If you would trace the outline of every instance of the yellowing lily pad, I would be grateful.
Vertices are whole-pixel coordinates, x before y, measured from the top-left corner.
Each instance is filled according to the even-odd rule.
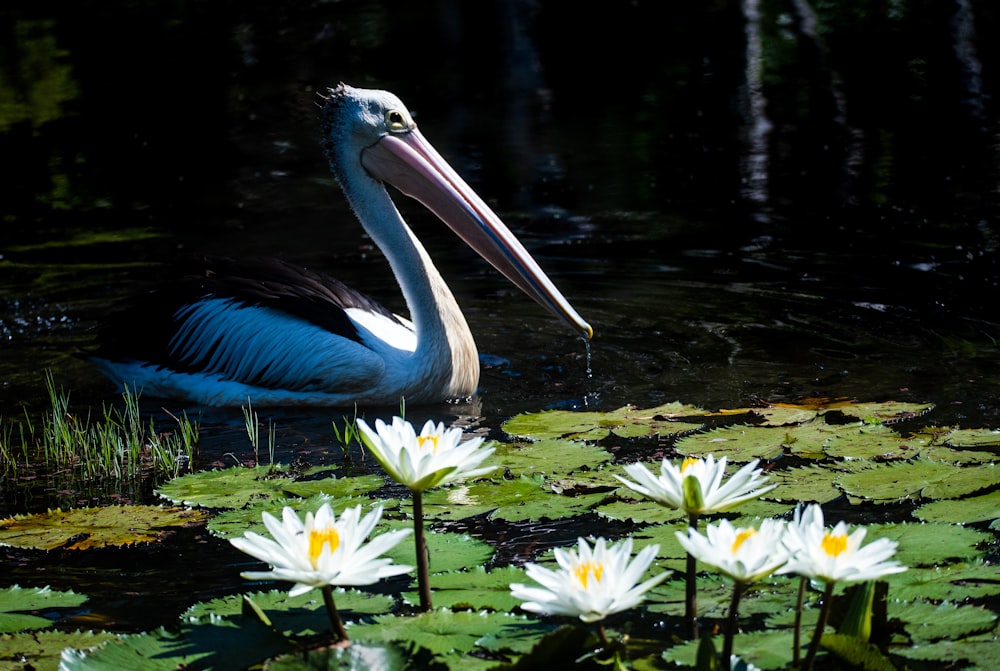
[[[166,535],[169,528],[184,527],[203,523],[207,516],[203,512],[186,509],[149,506],[110,506],[98,508],[86,508],[67,511],[55,510],[39,514],[12,517],[0,522],[0,544],[29,549],[52,550],[56,549],[75,550],[132,545],[159,541]]]

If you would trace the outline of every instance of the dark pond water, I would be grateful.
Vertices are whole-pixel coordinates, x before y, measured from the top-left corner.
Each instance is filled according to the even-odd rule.
[[[0,409],[5,418],[45,408],[45,369],[83,405],[114,401],[114,388],[77,356],[109,305],[171,276],[189,254],[274,255],[334,274],[402,310],[395,283],[346,208],[318,150],[315,93],[339,81],[392,90],[407,102],[426,136],[509,223],[595,331],[588,358],[586,346],[489,268],[416,204],[396,199],[458,296],[488,365],[473,404],[407,409],[409,417],[462,418],[489,431],[516,412],[556,407],[609,409],[677,400],[712,408],[819,397],[935,402],[929,423],[1000,427],[996,93],[998,80],[1000,10],[990,1],[851,3],[851,10],[800,2],[700,3],[664,11],[657,2],[572,4],[556,2],[404,3],[343,1],[302,3],[79,3],[57,10],[38,3],[8,2],[0,12]],[[126,569],[105,586],[88,559],[65,558],[56,566],[13,553],[3,582],[78,587],[82,592],[115,594],[123,576],[136,587],[100,614],[124,627],[149,628],[137,596],[157,592],[155,565],[181,562],[206,585],[177,584],[178,602],[238,587],[227,565],[228,584],[212,585],[210,567],[236,560],[219,542],[202,538],[150,552],[147,566]],[[279,458],[330,451],[332,410],[277,412]],[[202,417],[205,462],[248,453],[240,414],[145,399],[151,412],[162,406]]]

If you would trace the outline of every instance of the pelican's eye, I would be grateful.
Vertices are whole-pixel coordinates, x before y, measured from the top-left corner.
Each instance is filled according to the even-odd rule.
[[[411,128],[412,124],[409,119],[409,116],[404,112],[397,110],[390,110],[386,112],[386,123],[390,131],[396,132],[408,130]]]

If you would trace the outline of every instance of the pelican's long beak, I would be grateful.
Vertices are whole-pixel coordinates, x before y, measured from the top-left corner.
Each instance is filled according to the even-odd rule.
[[[473,249],[523,291],[588,339],[592,337],[592,328],[579,315],[546,275],[511,231],[423,137],[414,127],[405,133],[387,135],[363,151],[361,161],[365,169],[375,177],[394,186],[407,195],[421,202],[441,219]]]

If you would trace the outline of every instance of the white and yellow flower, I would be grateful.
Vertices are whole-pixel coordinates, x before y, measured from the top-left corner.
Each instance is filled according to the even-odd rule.
[[[229,540],[236,548],[272,566],[272,571],[241,573],[242,577],[252,580],[275,580],[295,582],[289,593],[293,597],[316,587],[369,585],[381,579],[412,571],[411,566],[393,564],[391,558],[380,557],[412,532],[408,529],[391,531],[366,540],[382,516],[382,507],[377,507],[362,518],[360,505],[346,510],[336,519],[329,503],[324,503],[315,514],[307,512],[303,522],[291,507],[284,507],[281,520],[266,512],[262,514],[263,522],[274,540],[249,531],[242,537]]]
[[[659,476],[654,475],[643,463],[633,463],[626,466],[625,471],[634,481],[615,475],[617,479],[630,489],[664,506],[682,510],[688,514],[698,516],[710,513],[726,511],[746,501],[757,498],[777,485],[765,485],[767,478],[756,466],[759,461],[755,460],[736,471],[723,485],[726,462],[726,456],[717,461],[709,454],[705,459],[686,457],[679,467],[666,458],[662,461]]]
[[[412,424],[399,417],[394,417],[391,424],[385,424],[381,419],[376,419],[374,431],[363,419],[356,420],[363,441],[378,462],[395,481],[416,492],[422,492],[442,484],[457,480],[474,478],[492,471],[495,467],[481,467],[482,462],[495,452],[493,447],[482,447],[483,438],[477,437],[462,441],[463,433],[459,428],[446,429],[443,423],[436,424],[428,419],[418,436]]]
[[[704,536],[694,529],[688,529],[688,533],[676,532],[678,540],[688,553],[703,563],[723,573],[736,582],[745,584],[759,580],[784,567],[789,558],[789,553],[781,543],[786,523],[775,519],[764,519],[758,527],[735,527],[726,519],[706,526]]]
[[[560,569],[555,570],[533,563],[525,564],[526,575],[542,587],[513,583],[510,586],[512,596],[525,602],[520,606],[525,610],[542,614],[572,616],[588,623],[600,621],[611,614],[631,609],[641,602],[646,592],[666,578],[670,572],[664,572],[639,584],[658,551],[659,545],[646,546],[632,560],[632,539],[628,538],[616,545],[608,546],[606,539],[597,538],[592,549],[585,539],[579,538],[577,550],[555,549],[554,554]]]
[[[878,579],[883,576],[904,571],[906,567],[894,561],[887,561],[895,552],[897,543],[885,538],[878,539],[862,547],[867,530],[863,525],[850,532],[847,524],[841,521],[830,530],[825,526],[822,509],[818,504],[812,504],[804,509],[798,508],[795,513],[793,522],[788,525],[783,544],[793,557],[785,571],[828,583],[839,582],[851,583]]]

